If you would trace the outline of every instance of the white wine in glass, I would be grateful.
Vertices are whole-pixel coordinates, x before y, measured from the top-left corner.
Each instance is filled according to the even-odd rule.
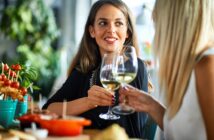
[[[118,89],[120,85],[120,83],[119,82],[115,80],[111,80],[101,79],[101,84],[102,82],[103,87],[111,91],[114,91]]]
[[[113,71],[115,79],[122,84],[120,85],[122,86],[126,86],[124,85],[128,84],[134,80],[137,74],[138,69],[138,65],[137,56],[135,50],[135,48],[131,46],[129,46],[125,48],[121,54],[116,57],[115,58],[115,63]],[[124,99],[124,102],[120,103],[120,105],[113,107],[112,111],[116,114],[125,115],[127,115],[135,112],[134,108],[130,107],[131,106],[126,105],[126,101]]]
[[[119,71],[115,76],[117,76],[115,78],[118,82],[123,83],[130,83],[132,81],[134,81],[132,80],[136,77],[136,73],[134,72],[130,73],[132,72],[129,73],[128,71],[127,73],[123,72],[120,73]]]
[[[120,85],[120,84],[115,78],[113,74],[113,66],[115,54],[104,54],[103,59],[102,57],[102,61],[100,73],[100,80],[104,88],[105,88],[110,91],[114,91],[118,89]],[[120,118],[120,116],[113,114],[111,109],[113,108],[110,105],[108,111],[108,112],[104,114],[100,114],[99,117],[106,120],[116,120]]]

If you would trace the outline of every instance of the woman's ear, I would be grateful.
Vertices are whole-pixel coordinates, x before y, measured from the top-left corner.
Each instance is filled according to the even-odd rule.
[[[89,28],[89,32],[91,37],[94,38],[95,37],[94,33],[95,35],[93,26],[90,25]]]

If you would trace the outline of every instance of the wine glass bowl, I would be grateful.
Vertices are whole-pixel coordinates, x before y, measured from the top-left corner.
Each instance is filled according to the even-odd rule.
[[[117,81],[116,80],[113,75],[112,70],[112,66],[114,65],[108,65],[104,66],[101,70],[100,75],[100,80],[104,88],[105,88],[111,91],[114,91],[118,89],[120,85],[121,84]]]
[[[124,49],[122,49],[121,53],[115,57],[115,65],[113,70],[114,72],[114,76],[117,81],[120,82],[122,87],[123,87],[127,84],[131,83],[135,78],[137,74],[138,69],[138,65],[137,56],[134,47],[128,46],[129,47],[124,47]],[[125,115],[127,115],[133,113],[135,110],[131,107],[127,105],[126,104],[126,100],[123,101],[125,102],[120,103],[120,105],[113,107],[112,111],[116,114]]]
[[[114,70],[114,75],[117,81],[121,83],[122,86],[126,86],[124,85],[127,84],[133,81],[136,76],[137,72],[137,66],[132,64],[133,63],[129,61],[133,61],[130,59],[125,57],[127,56],[125,56],[119,55],[119,57],[118,55],[115,61],[116,61],[116,62]]]

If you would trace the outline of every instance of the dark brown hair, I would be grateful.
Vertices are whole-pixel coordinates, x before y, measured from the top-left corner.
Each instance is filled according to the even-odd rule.
[[[86,22],[84,32],[80,45],[79,49],[71,64],[69,68],[68,74],[70,75],[71,71],[75,68],[84,73],[86,73],[95,68],[100,64],[101,60],[101,56],[99,50],[99,48],[94,38],[91,37],[89,31],[89,26],[94,24],[95,18],[98,11],[102,6],[108,4],[120,9],[125,16],[127,20],[128,30],[129,37],[125,41],[124,45],[133,45],[136,50],[138,56],[139,54],[139,50],[136,35],[136,31],[135,31],[131,13],[129,9],[125,3],[120,0],[97,0],[99,1],[95,2],[91,8],[88,18]]]

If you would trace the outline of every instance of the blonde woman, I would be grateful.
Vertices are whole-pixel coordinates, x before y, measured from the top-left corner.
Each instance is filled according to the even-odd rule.
[[[146,112],[152,116],[152,117],[164,131],[164,136],[166,140],[214,140],[214,85],[213,87],[214,79],[214,20],[214,0],[157,0],[154,9],[155,34],[154,45],[155,54],[159,68],[159,79],[161,95],[163,95],[165,100],[164,106],[151,96],[148,94],[141,94],[145,92],[129,86],[120,90],[121,100],[127,95],[128,100],[128,104],[135,108],[138,112]]]

